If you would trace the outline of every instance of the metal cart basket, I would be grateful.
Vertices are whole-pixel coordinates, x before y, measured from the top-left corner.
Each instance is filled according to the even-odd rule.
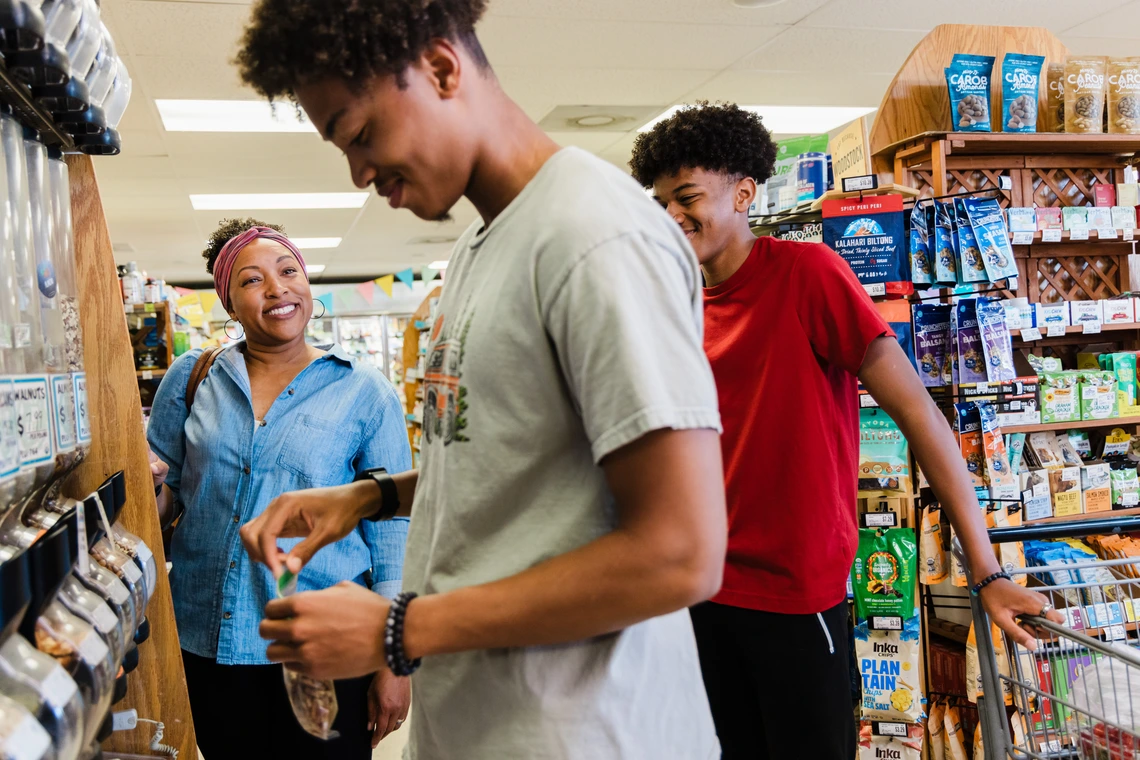
[[[977,640],[980,687],[978,706],[987,758],[1078,758],[1082,760],[1140,760],[1140,558],[1023,568],[1010,575],[1025,576],[1029,587],[1044,594],[1066,619],[1062,625],[1038,616],[1022,617],[1022,622],[1036,627],[1039,638],[1037,651],[1029,651],[992,625],[978,598],[971,595],[971,609]],[[993,543],[1118,533],[1140,529],[1140,520],[1124,519],[992,529],[989,535]],[[1022,723],[1013,730],[1006,705],[1018,708],[1011,718]]]

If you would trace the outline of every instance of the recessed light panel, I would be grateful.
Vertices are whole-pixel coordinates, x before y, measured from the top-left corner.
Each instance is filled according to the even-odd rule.
[[[166,130],[170,132],[289,133],[317,132],[315,128],[298,108],[286,103],[271,104],[260,100],[183,100],[158,99],[155,102]]]
[[[330,249],[339,247],[340,243],[342,242],[342,238],[338,237],[312,238],[291,238],[289,239],[300,249]]]
[[[190,199],[194,210],[292,210],[315,209],[358,209],[364,206],[369,194],[365,191],[356,193],[277,193],[245,194],[191,194]]]

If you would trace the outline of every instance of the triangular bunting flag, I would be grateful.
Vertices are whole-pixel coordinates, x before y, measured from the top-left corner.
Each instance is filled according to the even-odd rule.
[[[200,295],[200,299],[203,311],[208,319],[213,309],[214,305],[218,303],[219,298],[215,292],[211,291],[203,291]]]
[[[374,280],[374,283],[382,289],[390,299],[392,296],[394,280],[394,275],[387,275]]]
[[[425,286],[434,280],[439,274],[439,270],[425,265],[422,270],[422,281]]]
[[[356,288],[358,292],[364,299],[368,305],[372,305],[373,297],[375,286],[372,281],[369,281],[359,284]]]
[[[405,284],[410,288],[412,288],[414,283],[414,272],[412,268],[409,268],[400,272],[396,273],[395,277]]]
[[[326,293],[326,294],[319,296],[316,300],[321,302],[325,308],[325,316],[333,316],[334,312],[333,303],[334,297],[333,293]]]

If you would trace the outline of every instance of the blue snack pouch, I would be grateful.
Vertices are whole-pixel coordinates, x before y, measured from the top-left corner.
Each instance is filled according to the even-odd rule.
[[[985,282],[987,278],[984,262],[964,205],[961,199],[955,199],[954,204],[954,212],[960,264],[959,276],[963,283]]]
[[[977,312],[979,299],[963,298],[956,304],[955,313],[960,383],[965,384],[984,383],[988,381],[988,377]]]
[[[962,201],[966,208],[975,237],[981,250],[988,277],[992,283],[1016,277],[1018,272],[1003,212],[999,202],[993,198],[966,198]]]
[[[977,55],[955,54],[949,68],[945,70],[949,93],[953,131],[976,132],[991,132],[990,85],[995,57]]]
[[[920,304],[914,305],[915,345],[915,362],[921,379],[925,387],[942,387],[949,384],[950,374],[947,370],[947,363],[949,359],[948,345],[950,341],[951,306],[939,304]]]
[[[1010,52],[1004,56],[1002,66],[1003,119],[1003,132],[1025,133],[1036,133],[1040,76],[1044,61],[1044,56],[1028,55]]]
[[[1001,304],[995,301],[978,302],[977,309],[977,317],[986,364],[986,372],[990,383],[1014,382],[1016,375],[1013,360],[1013,354],[1011,336],[1006,321],[1006,313]]]
[[[911,279],[917,285],[933,285],[933,270],[930,241],[926,218],[922,205],[916,203],[910,213],[910,224],[909,247],[911,262]]]
[[[954,238],[952,233],[950,216],[946,204],[935,202],[928,207],[928,223],[932,232],[931,239],[931,247],[935,260],[935,280],[938,285],[953,286],[958,284],[957,273],[957,257],[954,247]]]

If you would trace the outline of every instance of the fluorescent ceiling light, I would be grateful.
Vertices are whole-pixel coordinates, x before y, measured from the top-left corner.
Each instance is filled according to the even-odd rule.
[[[765,127],[774,134],[823,134],[876,110],[870,107],[806,106],[767,106],[741,105],[742,109],[754,112],[761,116]],[[661,115],[640,128],[638,132],[647,132],[660,122],[669,118],[680,111],[692,107],[691,105],[673,106]]]
[[[320,264],[306,264],[306,272],[309,274],[320,274],[326,269],[326,265]]]
[[[194,210],[286,210],[309,209],[358,209],[364,206],[369,194],[365,192],[353,192],[349,193],[283,193],[239,194],[191,194],[190,199]]]
[[[287,133],[316,132],[314,125],[292,105],[281,103],[275,105],[259,100],[184,100],[156,99],[156,104],[166,130],[170,132],[231,132],[262,133],[283,132]]]
[[[442,270],[447,269],[449,262],[445,260],[432,262],[429,266],[429,268],[438,269]]]
[[[300,249],[328,249],[337,248],[343,240],[339,237],[325,237],[321,238],[289,238],[291,242]]]

